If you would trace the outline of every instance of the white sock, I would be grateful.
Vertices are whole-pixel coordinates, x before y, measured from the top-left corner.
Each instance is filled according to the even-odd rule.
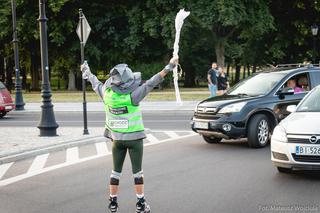
[[[137,198],[140,199],[144,197],[144,194],[136,194]]]

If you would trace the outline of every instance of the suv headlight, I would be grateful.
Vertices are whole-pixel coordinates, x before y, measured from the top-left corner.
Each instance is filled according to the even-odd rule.
[[[229,105],[228,105],[224,107],[220,110],[219,109],[219,113],[229,113],[240,112],[244,106],[245,106],[247,102],[239,102],[241,103],[237,103]]]
[[[274,140],[282,142],[287,142],[287,135],[286,131],[284,127],[280,125],[276,126],[273,132],[272,136],[272,140]]]

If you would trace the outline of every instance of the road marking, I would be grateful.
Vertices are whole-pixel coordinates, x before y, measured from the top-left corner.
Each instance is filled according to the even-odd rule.
[[[170,138],[179,138],[179,135],[174,132],[170,131],[166,131],[163,133],[167,134]]]
[[[97,155],[105,155],[109,153],[108,148],[106,142],[101,142],[99,143],[95,143],[96,151],[97,151]]]
[[[29,169],[28,172],[29,173],[34,171],[43,169],[45,165],[45,164],[47,161],[49,154],[48,152],[47,154],[45,154],[37,156],[36,157],[32,163],[32,164]]]
[[[0,181],[0,187],[8,185],[40,174],[66,167],[77,164],[96,159],[106,156],[111,155],[111,152],[107,151],[106,153],[107,148],[101,148],[102,146],[106,146],[105,142],[95,144],[97,151],[99,154],[92,156],[84,158],[79,159],[79,151],[78,147],[68,148],[66,153],[67,157],[66,162],[64,163],[36,170],[31,168],[32,167],[37,168],[35,167],[40,167],[40,163],[44,161],[45,155],[41,155],[43,156],[37,160],[38,163],[33,162],[33,164],[37,164],[38,166],[31,166],[27,173],[13,177],[5,179]],[[164,140],[159,140],[151,134],[147,134],[148,138],[147,138],[151,143],[144,144],[145,147],[149,146],[167,142],[176,140],[177,139],[183,139],[192,136],[197,135],[196,133],[189,131],[182,131],[185,132],[189,132],[190,134],[184,136],[180,136],[177,138],[172,138]],[[14,162],[6,164],[0,165],[0,179],[10,167]],[[163,132],[162,130],[157,132]]]
[[[79,160],[79,154],[78,147],[71,147],[73,148],[68,148],[66,154],[66,162],[71,162],[69,163],[75,162]]]
[[[95,159],[102,157],[102,156],[95,155],[90,157],[79,159],[78,161],[68,162],[67,162],[49,167],[47,167],[41,170],[35,171],[10,178],[0,181],[0,186],[4,186],[20,181],[37,175],[45,173],[51,171],[61,168],[66,167],[72,165],[78,164],[83,162]]]
[[[15,162],[10,162],[12,163],[8,163],[6,164],[0,165],[0,180],[2,178],[7,171],[14,163]]]
[[[147,140],[151,142],[152,143],[156,143],[160,141],[156,138],[156,137],[151,134],[147,134],[146,137],[147,135]]]
[[[183,136],[179,136],[179,138],[171,138],[164,140],[156,142],[150,143],[145,144],[144,146],[149,146],[163,143],[173,141],[177,139],[182,139],[197,135],[197,133],[191,132],[190,134]]]

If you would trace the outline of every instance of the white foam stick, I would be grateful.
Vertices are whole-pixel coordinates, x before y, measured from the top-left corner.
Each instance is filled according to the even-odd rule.
[[[174,57],[178,57],[179,47],[180,34],[182,26],[183,26],[184,20],[190,13],[189,11],[185,11],[184,9],[180,9],[180,10],[177,14],[175,20],[175,25],[176,33],[175,38],[173,55]],[[175,88],[176,100],[178,104],[182,104],[181,98],[178,85],[178,77],[177,66],[176,66],[173,71],[174,85]]]

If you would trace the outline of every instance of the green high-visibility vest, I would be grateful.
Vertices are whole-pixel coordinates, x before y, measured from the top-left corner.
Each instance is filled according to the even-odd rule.
[[[104,106],[106,114],[106,119],[105,128],[113,132],[124,133],[130,133],[142,131],[144,130],[144,127],[142,118],[142,114],[139,106],[133,105],[131,98],[131,94],[120,94],[116,93],[110,88],[106,89],[103,101],[104,101]]]

